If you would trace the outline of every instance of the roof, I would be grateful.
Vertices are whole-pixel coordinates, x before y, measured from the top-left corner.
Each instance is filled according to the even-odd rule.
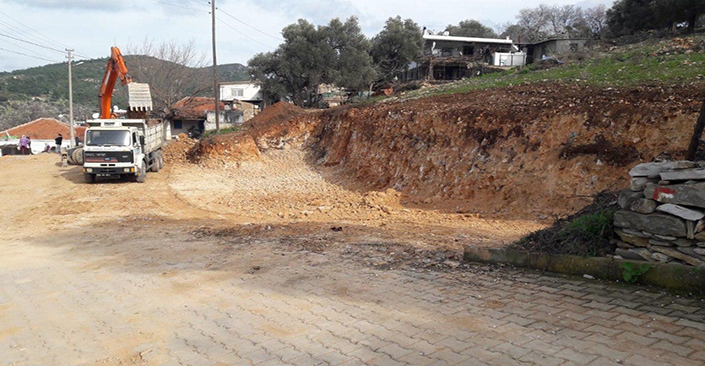
[[[522,43],[522,45],[536,45],[549,42],[556,41],[587,41],[590,39],[586,38],[553,38],[549,39],[546,39],[538,42],[530,43]]]
[[[214,98],[198,97],[187,97],[180,100],[173,105],[171,109],[172,111],[173,119],[182,120],[205,120],[207,111],[213,111],[215,108]],[[219,104],[219,110],[224,110],[225,104],[221,102]]]
[[[425,40],[436,41],[462,42],[469,43],[484,43],[505,44],[510,45],[514,42],[510,39],[481,38],[469,37],[446,36],[442,35],[436,35],[424,34],[423,37]]]
[[[230,82],[220,82],[219,85],[251,85],[255,87],[259,87],[259,86],[256,82],[250,81],[232,81]]]
[[[60,132],[65,139],[69,139],[70,135],[69,125],[65,123],[52,118],[41,118],[9,129],[5,131],[0,132],[1,135],[21,136],[26,135],[35,140],[53,140]],[[83,136],[86,127],[75,127],[74,132],[76,136]]]

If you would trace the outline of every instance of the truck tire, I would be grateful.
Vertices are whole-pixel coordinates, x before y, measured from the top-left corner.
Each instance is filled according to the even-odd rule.
[[[96,179],[96,175],[92,174],[84,174],[84,176],[85,182],[90,184],[95,183]]]
[[[144,183],[146,180],[147,163],[143,160],[141,164],[140,170],[138,174],[135,178],[135,181],[138,183]]]
[[[158,172],[158,154],[159,153],[155,152],[151,154],[151,166],[149,167],[149,171],[152,172]]]
[[[159,162],[159,169],[161,170],[164,166],[164,160],[163,155],[161,150],[160,149],[158,158]]]
[[[161,151],[158,151],[154,153],[153,160],[153,164],[150,170],[150,171],[154,172],[158,172],[161,170],[162,166],[162,158]]]

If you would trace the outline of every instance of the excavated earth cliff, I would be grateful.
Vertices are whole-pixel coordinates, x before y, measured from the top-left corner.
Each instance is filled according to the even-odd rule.
[[[337,183],[356,190],[394,190],[403,193],[402,203],[409,207],[432,208],[448,212],[475,213],[489,216],[521,219],[556,218],[578,210],[590,202],[592,196],[601,191],[620,189],[627,186],[626,168],[639,162],[662,158],[680,158],[688,143],[702,101],[705,85],[697,84],[688,88],[669,87],[656,85],[627,88],[600,88],[571,84],[533,84],[410,100],[340,108],[309,113],[287,104],[277,104],[251,120],[244,131],[204,141],[193,154],[195,160],[206,165],[255,158],[268,149],[302,146],[309,152],[311,164],[340,167],[341,179]]]

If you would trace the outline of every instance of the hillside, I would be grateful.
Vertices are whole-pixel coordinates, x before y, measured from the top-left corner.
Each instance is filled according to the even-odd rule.
[[[209,167],[240,166],[241,161],[257,160],[273,148],[302,147],[308,154],[310,164],[321,169],[335,169],[331,179],[337,184],[351,190],[388,192],[392,190],[402,196],[402,205],[446,212],[531,220],[562,217],[583,208],[597,192],[628,187],[627,167],[658,158],[682,159],[705,93],[705,80],[700,76],[705,65],[705,51],[697,40],[687,48],[677,47],[683,40],[670,40],[653,46],[616,50],[591,60],[572,62],[546,70],[536,66],[522,71],[471,79],[440,87],[426,87],[379,101],[308,113],[292,111],[280,106],[271,107],[249,122],[244,131],[202,141],[191,153],[191,161]],[[580,71],[580,77],[558,77]]]
[[[0,73],[0,102],[11,100],[27,100],[37,97],[49,101],[68,100],[68,78],[67,63],[61,63],[26,69]],[[86,106],[97,106],[97,95],[104,72],[107,58],[82,61],[81,65],[75,62],[72,68],[73,78],[73,97],[74,103]],[[218,67],[219,79],[223,81],[236,81],[249,79],[246,66],[239,64],[225,64]],[[124,95],[116,92],[115,101],[119,104],[124,104]],[[129,68],[131,59],[144,56],[124,56]]]

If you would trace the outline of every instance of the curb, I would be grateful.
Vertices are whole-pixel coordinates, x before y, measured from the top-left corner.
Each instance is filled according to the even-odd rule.
[[[495,248],[480,248],[472,246],[465,246],[463,259],[467,262],[475,262],[495,264],[508,264],[518,267],[578,276],[590,275],[595,278],[625,283],[623,276],[624,269],[620,266],[624,263],[633,263],[639,265],[650,264],[649,270],[637,277],[636,283],[687,292],[696,295],[705,295],[705,268],[686,266],[678,264],[668,264],[627,260],[603,257],[584,257],[569,255],[556,255]]]

